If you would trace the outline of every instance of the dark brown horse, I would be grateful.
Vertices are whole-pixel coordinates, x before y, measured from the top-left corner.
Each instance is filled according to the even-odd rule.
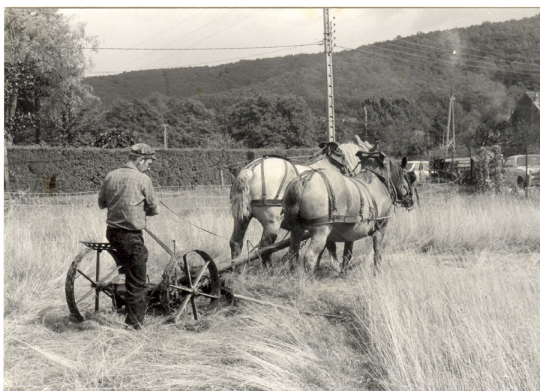
[[[413,207],[413,184],[416,179],[414,172],[403,172],[407,158],[403,158],[401,166],[389,159],[381,152],[373,150],[369,152],[358,152],[362,167],[362,171],[354,177],[347,177],[338,172],[323,169],[306,171],[292,181],[286,190],[283,202],[284,206],[284,215],[282,228],[292,230],[289,254],[290,261],[298,261],[300,241],[305,230],[309,231],[311,241],[303,259],[305,268],[309,275],[313,273],[316,263],[327,241],[345,242],[343,262],[340,269],[346,272],[352,254],[353,242],[368,236],[373,237],[374,263],[376,273],[382,260],[380,250],[393,205],[399,205],[409,209]],[[338,261],[332,258],[333,263]]]

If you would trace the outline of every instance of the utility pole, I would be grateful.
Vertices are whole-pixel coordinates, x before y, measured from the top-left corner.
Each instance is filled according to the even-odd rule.
[[[364,140],[367,140],[368,138],[368,115],[367,108],[364,104],[364,108],[363,106],[365,116],[364,117],[365,132],[365,136]]]
[[[448,120],[447,125],[446,134],[443,138],[443,146],[445,149],[445,157],[447,156],[449,147],[452,147],[452,158],[455,151],[455,132],[454,109],[454,102],[455,100],[454,93],[452,90],[452,93],[449,104]],[[452,124],[452,138],[450,141],[450,124]]]
[[[326,74],[327,78],[326,83],[326,101],[327,105],[326,109],[327,119],[327,124],[328,142],[335,142],[335,125],[334,102],[333,77],[332,58],[333,47],[332,24],[330,21],[329,12],[328,7],[323,9],[324,23],[324,40],[323,42],[325,51],[326,69]]]
[[[168,148],[167,139],[167,129],[168,125],[166,124],[161,125],[164,127],[164,149],[167,149]]]

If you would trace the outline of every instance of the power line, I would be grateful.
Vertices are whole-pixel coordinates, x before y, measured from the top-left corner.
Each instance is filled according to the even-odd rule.
[[[201,40],[196,42],[189,46],[188,47],[192,46],[195,44],[202,42],[206,40],[235,25],[262,11],[262,9],[261,9],[234,23],[228,26],[209,36]],[[144,67],[143,69],[147,69],[151,66],[168,58],[171,57],[177,53],[174,53],[150,64]]]
[[[154,38],[165,33],[166,32],[171,30],[190,19],[191,17],[184,19],[180,22],[169,28],[151,37],[136,44],[134,46],[138,46],[153,39]],[[113,55],[98,62],[99,63],[107,61],[112,58],[116,57],[116,56],[121,53],[117,53]],[[204,9],[196,14],[192,16],[195,17],[205,11],[204,10]],[[122,50],[137,50],[133,48],[126,48],[124,49],[119,49]],[[114,50],[116,49],[110,48],[104,48],[105,51],[106,50]]]
[[[463,58],[469,61],[473,61],[479,63],[485,62],[487,64],[491,65],[495,65],[499,68],[505,69],[511,72],[513,72],[509,65],[501,64],[500,62],[507,61],[512,61],[508,60],[497,59],[489,57],[485,57],[463,53],[457,54],[462,58]],[[433,47],[431,46],[423,45],[407,41],[404,42],[424,47],[445,52],[450,49]],[[533,72],[540,72],[540,66],[533,63],[529,63],[528,65],[535,65],[538,67],[535,69],[522,69],[525,67],[521,66],[522,70],[527,70]],[[389,42],[384,42],[383,45],[387,45],[396,46],[402,49],[406,49],[400,45],[395,43]],[[465,56],[471,56],[480,58],[483,60],[471,59]],[[491,61],[499,62],[495,64]],[[379,46],[373,45],[377,48]],[[528,64],[526,63],[519,63],[522,64]]]
[[[320,45],[317,43],[312,43],[308,44],[287,45],[269,46],[264,46],[242,47],[222,47],[200,48],[189,48],[191,47],[183,48],[124,48],[120,47],[102,48],[98,48],[98,50],[109,50],[132,51],[200,51],[223,50],[243,50],[254,49],[277,48],[287,48],[309,46]],[[50,45],[42,48],[55,48],[78,49],[74,47],[51,46]],[[93,50],[94,49],[89,47],[85,47],[81,49]],[[7,46],[17,46],[15,45],[4,45]]]
[[[205,65],[223,61],[231,61],[254,57],[261,55],[270,54],[287,50],[288,48],[284,49],[282,49],[274,51],[266,52],[247,56],[232,58],[208,62],[193,64],[185,65],[189,67],[196,66]],[[315,44],[311,45],[314,46]],[[308,46],[310,45],[305,45]]]
[[[450,64],[457,65],[455,62],[438,58],[433,58],[416,54],[408,53],[386,48],[377,47],[375,46],[371,48],[367,49],[359,49],[361,48],[354,49],[345,47],[337,46],[340,48],[348,50],[354,50],[364,52],[381,56],[394,59],[413,63],[418,64],[418,62],[390,55],[384,55],[376,51],[372,51],[369,49],[380,49],[389,51],[405,55],[413,56],[418,57],[429,60],[434,63],[437,61]],[[484,69],[490,71],[495,71],[498,69],[489,69],[484,66],[469,64],[461,64],[462,66],[469,67]],[[506,71],[509,73],[517,74],[521,74],[527,76],[540,76],[540,74],[518,72],[514,71]],[[506,77],[503,79],[508,80],[523,81],[523,77],[519,79]]]
[[[478,52],[485,53],[490,53],[499,56],[502,54],[500,53],[499,53],[487,50],[480,49],[464,48],[460,50],[465,50]],[[440,44],[440,42],[424,37],[414,37],[421,39],[421,40],[435,43]],[[405,38],[401,38],[401,39],[405,39],[410,37],[406,37]],[[447,37],[442,37],[445,38],[449,38]]]
[[[439,58],[434,58],[419,54],[399,51],[397,50],[373,45],[372,48],[394,52],[404,55],[414,56],[428,59],[434,61],[439,61],[454,64],[456,62]],[[508,72],[518,74],[522,74],[530,76],[540,76],[540,73],[536,74],[537,73],[528,73],[513,71],[508,70]],[[465,66],[480,68],[491,70],[491,69],[485,67],[485,66],[469,64],[462,64]],[[489,64],[496,66],[495,64]]]
[[[280,52],[293,48],[304,46],[320,46],[320,43],[313,43],[311,44],[299,45],[266,47],[258,47],[261,48],[279,48],[281,49],[267,52],[263,52],[252,55],[232,58],[223,59],[219,60],[203,62],[202,63],[190,64],[185,65],[184,67],[190,67],[206,65],[226,61],[231,61],[238,60],[264,55]],[[114,71],[102,71],[98,72],[89,72],[89,74],[94,73],[92,74],[103,73],[111,73]]]
[[[424,45],[419,43],[407,40],[409,38],[413,38],[424,39],[419,37],[405,37],[407,38],[402,38],[388,42],[382,42],[379,44],[384,44],[397,45],[394,41],[399,41],[407,43],[414,45],[441,50],[448,50],[446,49],[432,46],[428,45]],[[508,61],[521,64],[528,65],[532,65],[540,68],[540,65],[535,63],[529,63],[508,59],[502,59],[471,54],[463,53],[459,55],[464,55],[481,58],[494,60],[495,61]],[[460,48],[459,51],[467,50],[471,51],[476,49],[464,48]],[[437,41],[427,40],[430,42],[435,42]],[[436,43],[441,44],[441,41]],[[483,52],[482,49],[478,51]]]
[[[164,48],[178,41],[179,40],[184,38],[192,34],[213,23],[221,18],[221,16],[217,18],[216,18],[200,27],[192,31],[173,41],[163,46],[162,48]],[[127,63],[125,63],[113,69],[113,71],[114,71],[123,66],[125,66],[137,61],[149,55],[147,54],[144,55],[139,57]],[[223,16],[225,16],[229,14],[235,10],[232,10],[230,11]]]

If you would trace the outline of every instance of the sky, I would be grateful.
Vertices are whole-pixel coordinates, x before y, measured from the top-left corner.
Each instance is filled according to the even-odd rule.
[[[233,8],[223,8],[62,8],[60,12],[72,18],[72,23],[84,23],[86,34],[97,37],[101,48],[97,53],[85,51],[94,64],[85,76],[95,76],[140,70],[200,66],[212,66],[244,60],[307,53],[319,53],[323,51],[323,8]],[[392,39],[399,35],[403,37],[415,34],[480,24],[485,21],[496,22],[533,16],[540,13],[540,8],[330,8],[330,17],[334,19],[334,39],[336,52],[375,42]],[[122,48],[117,51],[110,48]]]

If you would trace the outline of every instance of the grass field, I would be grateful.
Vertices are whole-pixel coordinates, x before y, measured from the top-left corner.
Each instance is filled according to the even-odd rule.
[[[398,209],[388,230],[383,255],[382,274],[373,278],[369,238],[355,245],[354,270],[345,278],[337,277],[324,268],[313,281],[285,270],[275,255],[275,268],[268,272],[254,266],[224,276],[236,293],[294,308],[290,311],[243,302],[222,307],[197,322],[186,315],[178,325],[163,324],[161,316],[147,315],[144,329],[136,333],[123,330],[123,315],[107,311],[81,324],[69,322],[64,292],[65,276],[74,256],[83,249],[80,240],[104,241],[105,217],[91,196],[8,203],[4,209],[4,390],[381,390],[539,390],[540,386],[540,198],[537,190],[526,200],[521,194],[479,195],[437,192],[421,190],[421,206],[410,212]],[[218,234],[220,238],[200,231],[166,210],[149,221],[149,228],[170,245],[174,238],[178,249],[202,249],[219,259],[226,258],[232,224],[225,191],[214,189],[165,195],[162,199],[184,219]],[[170,257],[148,237],[150,280],[157,281]],[[252,244],[259,240],[260,227],[254,222],[247,235]],[[331,317],[305,315],[301,312],[335,315]]]

